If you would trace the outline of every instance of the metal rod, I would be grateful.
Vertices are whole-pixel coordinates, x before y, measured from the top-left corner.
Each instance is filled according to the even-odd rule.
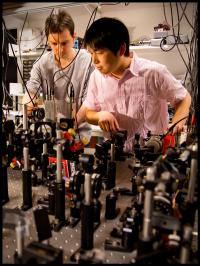
[[[24,164],[24,170],[29,170],[29,148],[28,147],[24,147],[23,150]]]
[[[90,205],[91,203],[91,174],[87,173],[85,173],[85,178],[84,187],[85,197],[84,204],[86,205]]]
[[[56,181],[57,183],[61,183],[62,181],[62,144],[58,142],[57,143],[57,154],[56,152],[57,156],[57,172]],[[61,130],[57,130],[57,141],[59,141],[60,140],[62,136],[62,132]]]
[[[152,218],[153,200],[153,191],[149,189],[146,189],[145,191],[144,208],[143,228],[142,237],[143,235],[143,240],[150,240],[150,239],[152,235]],[[154,167],[148,167],[147,170],[147,174],[146,179],[147,181],[151,181],[155,180],[155,172]]]
[[[28,129],[28,125],[27,112],[27,106],[25,103],[23,106],[23,130],[27,130]]]
[[[197,143],[195,143],[192,147],[192,155],[193,159],[192,157],[191,161],[190,174],[189,185],[188,189],[187,200],[185,201],[190,202],[192,203],[194,200],[195,189],[196,183],[197,173],[198,169],[198,165],[197,156],[196,156],[193,154],[197,152]]]

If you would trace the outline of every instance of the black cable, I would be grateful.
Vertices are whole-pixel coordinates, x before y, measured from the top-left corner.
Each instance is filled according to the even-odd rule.
[[[13,37],[11,33],[7,32],[8,36],[9,34],[9,38],[11,38],[15,43],[16,45],[17,43],[17,39]]]
[[[186,1],[185,8],[184,6],[182,14],[180,18],[175,26],[169,24],[167,20],[165,8],[165,4],[163,1],[163,6],[164,16],[166,23],[171,27],[169,28],[174,28],[175,27],[179,24],[180,24],[181,21],[183,17],[185,11],[188,3]]]
[[[4,75],[5,75],[4,79],[4,83],[3,92],[5,96],[5,92],[10,99],[11,99],[12,103],[16,104],[20,106],[20,105],[24,105],[20,103],[19,103],[13,99],[13,98],[9,93],[5,87],[6,81],[7,71],[8,67],[8,63],[10,58],[8,54],[8,50],[7,53],[7,63],[5,67],[5,70]],[[30,102],[35,99],[39,90],[41,86],[41,84],[40,84],[35,94],[32,99],[30,98],[30,101],[24,104],[29,104]],[[9,37],[12,37],[11,33],[10,35],[9,33]],[[24,81],[22,77],[21,75],[22,80]],[[6,30],[6,34],[8,33]],[[4,106],[4,102],[3,100],[3,104]],[[6,49],[8,48],[6,47],[5,47]],[[11,47],[12,49],[12,46]],[[13,52],[13,49],[12,50]]]
[[[35,105],[35,104],[32,99],[28,90],[25,83],[20,69],[18,65],[14,50],[13,51],[12,43],[11,46],[12,52],[14,56],[15,57],[13,57],[15,61],[15,63],[19,72],[20,76],[22,80],[26,90],[33,105],[34,107]],[[6,33],[8,32],[5,24],[4,18],[2,16],[2,20],[5,30]],[[9,43],[9,40],[7,33],[6,35],[6,36],[8,40]]]
[[[164,133],[160,138],[161,141],[165,136],[169,134],[178,123],[187,118],[189,117],[187,116],[186,116],[184,117],[183,118],[179,120],[170,127],[167,131],[167,132]]]
[[[22,61],[21,58],[21,46],[20,48],[21,44],[21,39],[24,27],[27,19],[28,13],[27,11],[26,15],[22,28],[19,40],[19,49],[20,61]]]
[[[192,24],[190,22],[185,12],[186,9],[183,9],[182,4],[181,6],[181,2],[179,3],[180,5],[182,10],[185,17],[185,18],[192,29],[194,30],[194,28]]]
[[[80,96],[81,101],[80,101],[82,105],[83,101],[84,96],[85,98],[86,90],[87,86],[91,72],[92,68],[93,68],[92,65],[92,57],[91,60],[90,65],[87,71],[86,77],[84,83],[84,85],[82,91],[81,98]]]
[[[170,10],[171,14],[172,28],[174,31],[174,27],[173,16],[172,3],[170,1],[169,5],[170,3]]]
[[[180,32],[180,22],[183,15],[183,12],[181,18],[179,18],[178,6],[176,4],[177,9],[178,23],[177,22],[176,27],[178,24],[178,34],[176,37],[174,29],[175,27],[173,21],[173,17],[172,6],[170,2],[170,6],[172,25],[173,35],[169,35],[161,40],[160,45],[161,50],[167,52],[171,50],[176,46],[179,53],[187,70],[187,72],[191,73],[190,66],[190,58],[187,47],[186,47],[184,43],[184,47],[185,47],[188,57],[188,65],[186,62],[178,46],[178,45],[180,41],[179,30]],[[174,44],[168,48],[164,48],[164,46],[167,42],[167,38],[171,36],[175,37],[174,38]],[[186,4],[183,11],[185,11],[187,4],[186,2]],[[165,19],[166,17],[165,11],[164,9]],[[190,54],[191,56],[191,53]]]
[[[99,4],[99,6],[98,6],[94,9],[91,15],[85,31],[86,32],[89,27],[90,23],[92,19],[93,18],[93,22],[94,22],[96,15],[97,11],[99,7],[100,6],[107,5],[116,5],[120,3],[121,2],[116,2],[118,3],[106,4]],[[80,47],[76,55],[70,63],[70,64],[65,67],[58,70],[54,73],[53,78],[53,91],[54,89],[54,85],[56,81],[62,77],[60,77],[56,80],[54,82],[54,76],[55,76],[57,72],[62,71],[65,77],[66,76],[69,80],[69,78],[63,70],[67,69],[75,60],[78,55],[81,48],[82,47]],[[82,43],[84,43],[85,37],[85,33],[84,36]],[[94,16],[94,19],[93,17]]]
[[[36,58],[38,59],[32,64],[34,64],[41,58],[44,53],[45,52],[48,40],[46,39],[45,47],[39,57],[40,58]],[[52,13],[53,15],[54,8],[53,8],[50,14],[50,17],[49,26],[50,28],[51,19]],[[42,38],[42,40],[43,40],[43,39]]]
[[[72,74],[73,76],[73,70],[70,77],[70,79],[64,71],[65,69],[69,68],[70,65],[74,62],[80,51],[81,47],[80,47],[76,55],[70,63],[70,64],[65,67],[66,68],[62,68],[55,72],[53,76],[53,80],[54,80],[54,78],[56,74],[57,73],[61,71],[64,75],[58,78],[55,82],[53,81],[53,91],[54,93],[54,88],[56,81],[60,79],[61,78],[65,77],[70,81],[68,85],[69,86],[71,86],[71,83],[73,87],[73,84],[71,80]],[[93,11],[90,17],[89,21],[87,25],[86,30],[86,32],[90,24],[90,22],[93,16],[94,16],[93,22],[94,21],[98,7],[98,5]],[[77,112],[75,112],[75,120],[77,124],[78,127],[77,118]],[[82,44],[83,42],[84,44],[85,35],[84,36]],[[69,98],[68,89],[67,91],[67,95]],[[79,139],[80,141],[80,135],[78,131]],[[89,69],[91,66],[90,64]],[[79,100],[79,97],[78,98]]]
[[[175,5],[176,3],[176,8],[178,21],[180,21],[179,16],[179,14],[178,5],[176,1]],[[177,32],[178,30],[177,35],[178,39],[180,39],[180,23],[178,23],[178,28]]]
[[[165,37],[163,37],[160,43],[160,47],[162,51],[166,52],[170,51],[175,47],[176,43],[176,38],[175,36],[174,44],[169,46],[169,48],[164,48],[164,45],[168,44],[167,43],[167,37],[171,37],[172,36],[174,37],[174,35],[167,35],[169,36]]]
[[[10,58],[9,59],[7,47],[4,48],[6,48],[5,51],[5,52],[7,56],[7,61],[5,67],[4,74],[3,79],[4,77],[4,82],[5,90],[7,91],[6,87],[7,83],[7,74],[8,66]],[[6,98],[3,99],[6,101]],[[4,100],[3,103],[4,105]]]
[[[176,46],[183,61],[187,69],[188,69],[188,66],[184,59],[178,46],[179,42],[180,42],[179,31],[179,23],[178,26],[178,36],[175,36],[174,24],[173,19],[173,14],[172,5],[170,1],[170,9],[171,13],[172,27],[173,34],[175,41],[175,46]]]
[[[66,76],[69,80],[69,78],[64,71],[65,69],[69,68],[70,65],[74,62],[80,51],[81,47],[79,48],[77,53],[73,59],[70,63],[70,64],[63,68],[61,67],[62,68],[58,70],[54,73],[53,78],[53,91],[54,89],[54,85],[55,83],[58,79],[54,82],[54,78],[57,73],[61,71],[63,72],[64,76]],[[95,12],[95,14],[94,19],[96,15],[95,10],[97,13],[98,5],[93,11],[90,17],[89,21],[87,25],[86,30],[86,32],[90,24],[90,22]],[[84,43],[85,38],[85,34],[83,40],[82,44],[83,43]]]
[[[120,3],[121,2],[116,2],[118,3],[104,4],[99,4],[99,6],[98,6],[94,9],[92,13],[86,28],[85,32],[86,34],[88,27],[89,29],[89,26],[93,16],[94,16],[93,21],[94,22],[96,15],[97,11],[99,7],[100,6],[107,5],[116,5]],[[89,78],[90,74],[89,76],[91,69],[91,63],[89,69],[88,67],[88,72],[86,78],[84,86],[81,97],[80,98],[82,102],[82,98],[84,97],[84,90],[86,90],[87,85]],[[77,124],[77,130],[79,137],[79,141],[80,139],[80,135],[78,127],[77,117],[77,113],[75,113],[75,120]],[[85,34],[84,35],[83,42],[81,43],[84,43],[85,38]],[[91,62],[92,64],[92,59]]]
[[[18,105],[22,105],[23,107],[24,104],[18,103],[14,100],[13,99],[12,97],[6,89],[5,90],[5,91],[7,95],[12,101],[13,103],[17,103]],[[32,100],[34,100],[37,95],[38,92],[40,88],[40,86],[37,90],[36,94],[33,96]],[[26,103],[25,104],[28,104],[32,101],[30,101]]]

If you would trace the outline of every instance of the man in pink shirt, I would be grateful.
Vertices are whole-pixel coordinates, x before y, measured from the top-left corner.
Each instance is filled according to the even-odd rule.
[[[168,102],[175,107],[175,112],[172,121],[172,125],[181,120],[173,129],[174,134],[181,131],[186,121],[181,118],[188,117],[191,100],[191,96],[178,80],[167,70],[166,66],[160,64],[156,62],[141,58],[134,53],[132,59],[129,54],[129,34],[125,25],[119,20],[112,18],[101,18],[93,22],[85,34],[85,46],[92,56],[92,61],[96,68],[93,72],[90,78],[87,95],[83,104],[86,108],[86,118],[89,123],[99,125],[104,132],[116,131],[122,129],[127,130],[128,134],[127,140],[125,144],[125,151],[132,151],[134,142],[135,133],[139,133],[144,139],[147,135],[148,130],[153,134],[163,134],[169,126]]]

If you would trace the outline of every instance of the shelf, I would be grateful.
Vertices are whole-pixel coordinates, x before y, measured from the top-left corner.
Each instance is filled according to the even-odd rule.
[[[143,45],[133,46],[135,45],[130,45],[129,48],[130,51],[139,50],[148,51],[152,52],[153,51],[158,51],[165,52],[161,50],[160,46]],[[179,44],[178,46],[180,50],[185,49],[185,46],[186,45],[187,48],[189,48],[189,44],[182,45],[184,44]],[[176,47],[175,47],[170,51],[177,51]],[[169,48],[173,45],[168,45],[168,50]]]
[[[135,52],[137,56],[153,61],[155,61],[166,66],[171,73],[176,77],[181,76],[185,74],[187,69],[182,59],[176,46],[171,50],[169,51],[165,51],[161,50],[160,46],[155,46],[145,45],[143,46],[130,46],[130,52]],[[189,44],[180,44],[178,47],[186,63],[188,63],[188,56],[186,48],[187,48],[189,52]]]
[[[131,45],[129,47],[130,51],[137,50],[151,50],[160,49],[160,47],[158,46],[142,45],[137,45],[139,46],[135,45],[137,46]]]
[[[27,57],[36,56],[40,56],[42,53],[42,51],[37,51],[39,52],[31,52],[23,53],[25,52],[21,53],[21,57]],[[17,57],[20,57],[20,54],[17,52],[15,52],[15,56]],[[14,56],[13,54],[9,53],[9,56],[12,57]]]

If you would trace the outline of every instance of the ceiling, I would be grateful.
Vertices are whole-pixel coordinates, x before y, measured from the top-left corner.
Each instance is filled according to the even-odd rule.
[[[2,7],[4,16],[16,14],[23,14],[27,12],[35,13],[39,13],[43,11],[47,11],[53,8],[66,7],[78,6],[82,4],[83,6],[83,3],[73,2],[56,2],[58,3],[52,2],[4,2]]]
[[[3,16],[25,14],[26,12],[33,13],[37,14],[46,11],[47,13],[50,9],[54,8],[67,7],[65,8],[76,7],[80,7],[81,11],[83,6],[85,7],[87,6],[89,7],[88,11],[93,10],[97,5],[101,5],[102,11],[104,10],[108,10],[119,9],[119,10],[126,9],[128,4],[130,4],[131,3],[110,2],[59,2],[3,2]]]

